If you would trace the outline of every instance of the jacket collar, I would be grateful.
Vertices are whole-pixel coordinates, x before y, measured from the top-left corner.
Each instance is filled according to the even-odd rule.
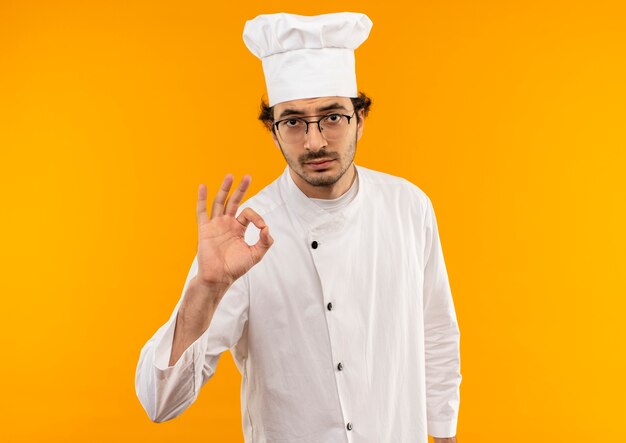
[[[303,193],[293,180],[289,171],[289,166],[287,165],[279,181],[279,185],[281,192],[283,198],[287,204],[289,211],[295,213],[304,227],[313,230],[340,230],[345,227],[356,213],[360,205],[367,187],[363,178],[362,169],[355,164],[355,170],[359,180],[359,189],[354,199],[345,207],[340,211],[336,213],[332,213],[328,212],[319,206]]]

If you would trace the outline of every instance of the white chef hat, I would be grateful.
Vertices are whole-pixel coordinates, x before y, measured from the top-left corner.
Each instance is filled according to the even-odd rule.
[[[306,16],[283,13],[260,15],[246,22],[243,34],[244,42],[251,52],[262,60],[270,106],[286,101],[305,98],[332,96],[357,97],[358,93],[356,83],[354,50],[367,39],[373,23],[366,14],[343,12],[313,16]]]

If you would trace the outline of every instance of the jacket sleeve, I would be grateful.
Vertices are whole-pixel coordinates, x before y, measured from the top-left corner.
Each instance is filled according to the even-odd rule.
[[[456,435],[456,431],[460,398],[460,385],[462,377],[460,371],[460,334],[449,283],[432,202],[428,197],[425,215],[424,298],[423,296],[425,351],[427,411],[428,434],[434,437],[452,437]]]
[[[140,402],[153,422],[162,422],[177,417],[195,401],[202,386],[213,376],[221,353],[234,347],[239,342],[247,322],[249,302],[247,276],[245,275],[234,282],[220,302],[215,312],[208,329],[193,343],[185,351],[173,366],[168,366],[178,310],[190,281],[197,274],[198,266],[196,255],[189,272],[180,298],[168,322],[161,326],[142,348],[135,374],[135,389]]]

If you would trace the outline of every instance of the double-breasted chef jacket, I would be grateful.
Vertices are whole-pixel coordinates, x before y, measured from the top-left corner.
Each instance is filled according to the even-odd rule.
[[[181,296],[169,320],[150,338],[141,351],[135,381],[137,395],[150,418],[157,423],[177,417],[196,400],[202,386],[214,375],[221,352],[230,350],[242,376],[241,395],[242,427],[246,443],[427,443],[429,435],[444,437],[455,436],[460,398],[460,335],[432,202],[419,187],[402,178],[355,165],[359,187],[355,198],[339,212],[327,212],[310,199],[296,186],[287,167],[280,177],[242,204],[238,212],[249,206],[260,214],[268,225],[275,242],[261,261],[230,287],[219,304],[208,329],[188,347],[174,366],[168,367],[177,313],[188,284],[198,271],[197,256],[193,260]],[[244,239],[251,245],[258,240],[259,230],[250,223]]]

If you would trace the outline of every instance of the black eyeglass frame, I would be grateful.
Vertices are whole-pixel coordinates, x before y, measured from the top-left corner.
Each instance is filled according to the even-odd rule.
[[[316,123],[318,127],[319,132],[323,135],[323,131],[321,127],[320,122],[326,118],[330,117],[334,115],[338,115],[347,118],[349,125],[351,120],[356,114],[356,110],[354,110],[352,115],[349,115],[337,113],[333,113],[327,114],[323,116],[317,115],[310,116],[294,117],[296,116],[285,118],[273,123],[274,130],[280,134],[280,130],[278,129],[278,125],[284,121],[293,120],[300,120],[306,124],[305,135],[309,134],[308,133],[308,128],[310,123]],[[303,118],[307,118],[314,117],[322,117],[317,120],[308,121]]]

